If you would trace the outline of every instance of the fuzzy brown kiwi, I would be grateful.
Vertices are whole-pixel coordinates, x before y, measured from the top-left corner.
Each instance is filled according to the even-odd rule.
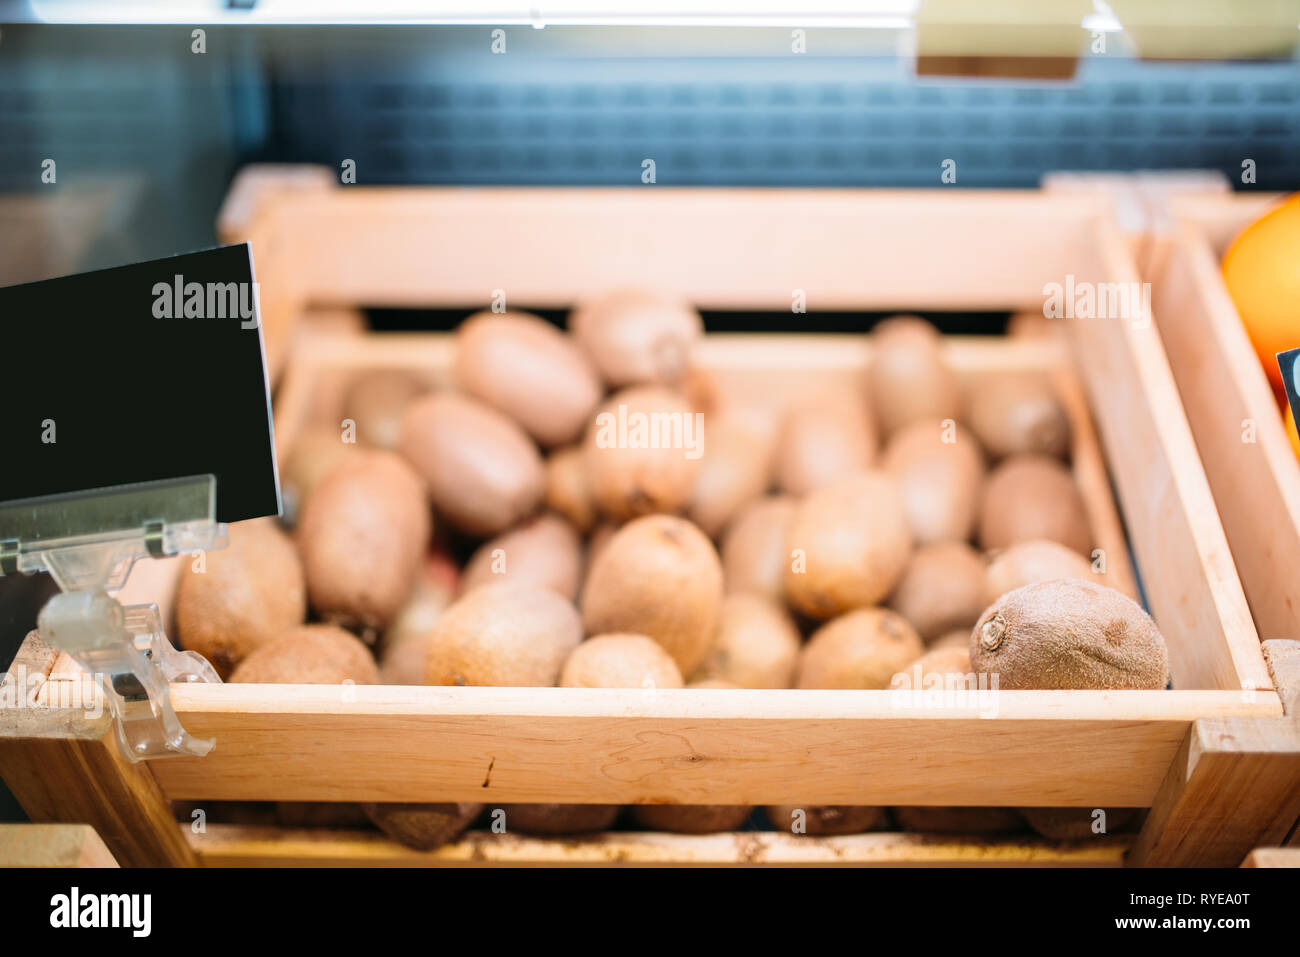
[[[894,818],[903,829],[910,832],[956,834],[1002,833],[1023,830],[1025,823],[1018,810],[1012,808],[951,806],[924,806],[920,807],[897,807],[893,809]]]
[[[1034,582],[1065,578],[1091,580],[1101,584],[1099,577],[1094,574],[1090,563],[1076,551],[1058,542],[1046,540],[1032,540],[1017,543],[991,553],[987,562],[983,592],[983,604],[985,608],[1005,593]]]
[[[739,684],[723,679],[709,678],[691,680],[684,686],[688,689],[705,690],[743,690]]]
[[[295,441],[289,453],[280,463],[280,474],[284,504],[284,514],[287,521],[296,524],[311,493],[336,466],[358,452],[358,445],[344,441],[340,430],[331,426],[320,426],[306,429]]]
[[[582,624],[572,604],[552,590],[494,582],[471,590],[446,609],[436,623],[427,643],[425,683],[432,685],[469,685],[520,687],[555,686],[565,659],[582,639]]]
[[[737,830],[752,816],[752,806],[715,805],[681,805],[659,804],[655,805],[635,805],[630,808],[631,817],[640,826],[651,830],[693,834],[714,833]]]
[[[412,469],[394,453],[370,450],[340,465],[320,484],[308,502],[296,531],[310,604],[326,621],[369,629],[382,629],[392,620],[410,594],[429,544],[432,522],[421,484]]]
[[[612,827],[622,809],[621,805],[585,804],[514,804],[503,806],[506,830],[539,835],[564,835],[604,831]]]
[[[656,642],[644,635],[609,634],[591,637],[571,652],[561,673],[560,684],[565,687],[611,688],[681,688],[683,684],[681,673],[672,659]],[[611,826],[620,810],[618,805],[522,804],[507,809],[507,828],[513,827],[526,833],[565,834],[604,830]]]
[[[564,516],[579,532],[586,534],[594,527],[599,517],[587,483],[583,452],[580,444],[553,451],[546,460],[546,486],[544,500],[546,507]]]
[[[963,646],[950,645],[932,648],[907,666],[904,671],[909,677],[918,673],[923,683],[916,690],[923,690],[931,676],[937,676],[947,686],[947,676],[956,675],[965,683],[972,671],[969,649],[969,638]]]
[[[912,421],[957,418],[961,404],[960,392],[945,355],[942,337],[932,324],[916,316],[897,316],[882,321],[871,332],[872,354],[868,378],[871,402],[880,431],[887,437]]]
[[[733,517],[746,506],[762,497],[769,487],[772,468],[772,449],[762,436],[738,420],[719,417],[708,417],[705,427],[706,441],[685,515],[711,538],[717,538]]]
[[[916,549],[887,604],[909,621],[927,643],[954,629],[971,627],[987,604],[983,600],[986,566],[980,554],[967,544],[959,542],[939,542]]]
[[[971,660],[976,672],[998,675],[1000,689],[1165,689],[1170,674],[1166,643],[1150,616],[1133,600],[1115,590],[1086,581],[1063,579],[1030,584],[1005,594],[984,611],[971,636]]]
[[[201,570],[187,559],[180,562],[175,611],[180,645],[205,657],[225,680],[234,668],[253,651],[304,621],[306,614],[306,589],[302,564],[290,538],[269,518],[230,524],[228,548],[207,552]]]
[[[985,382],[973,391],[968,401],[967,421],[987,452],[995,459],[1022,453],[1043,454],[1065,459],[1069,452],[1071,432],[1070,423],[1064,407],[1050,383],[1024,376],[1004,376]]]
[[[1098,837],[1111,833],[1121,833],[1132,828],[1138,821],[1142,810],[1137,808],[1113,808],[1103,809],[1067,807],[1034,807],[1020,809],[1020,813],[1035,831],[1049,840],[1076,841]],[[1104,810],[1104,831],[1093,829],[1102,825],[1103,818],[1097,815],[1096,810]]]
[[[615,388],[644,383],[673,384],[681,380],[689,370],[691,353],[703,333],[703,324],[698,312],[687,303],[664,294],[643,289],[620,289],[582,303],[568,316],[568,329],[608,385]]]
[[[898,481],[909,525],[919,545],[943,541],[966,541],[970,539],[978,513],[985,476],[984,454],[972,433],[949,420],[920,419],[902,427],[889,439],[881,459],[880,467]]]
[[[387,450],[395,449],[401,434],[401,423],[407,407],[420,395],[428,390],[428,386],[411,376],[390,370],[363,373],[351,384],[344,401],[343,416],[355,422],[357,439],[366,446]]]
[[[514,528],[484,543],[473,553],[463,572],[460,585],[465,592],[480,585],[502,581],[548,588],[572,601],[576,598],[582,575],[582,542],[577,532],[567,520],[555,513],[543,513],[526,520]]]
[[[922,655],[924,647],[920,637],[906,620],[893,611],[876,608],[861,608],[843,615],[821,626],[811,637],[801,652],[795,687],[806,689],[844,689],[865,690],[889,688],[893,677]]]
[[[873,806],[833,805],[778,805],[767,807],[764,812],[776,830],[812,836],[830,836],[860,833],[882,828],[887,820],[885,808]]]
[[[371,653],[362,642],[350,633],[336,626],[324,624],[300,625],[252,652],[235,668],[230,678],[231,683],[312,684],[379,684],[379,673]]]
[[[699,679],[720,679],[751,689],[791,687],[801,646],[800,632],[784,607],[761,595],[736,593],[727,596],[723,601],[718,628],[705,659],[693,677]]]
[[[649,635],[671,655],[683,674],[691,674],[706,654],[718,620],[722,599],[722,574],[720,562],[711,542],[690,522],[673,516],[655,515],[633,520],[618,530],[594,560],[582,596],[582,617],[588,634],[619,632]]]
[[[361,809],[374,825],[395,841],[417,850],[431,850],[457,839],[472,825],[482,812],[484,805],[479,803],[362,803]]]
[[[576,440],[603,392],[595,370],[586,356],[568,336],[540,317],[522,312],[505,313],[479,312],[468,317],[457,330],[453,374],[462,391],[479,399],[516,421],[543,447],[552,447]]]
[[[435,507],[452,525],[471,535],[483,537],[500,533],[533,511],[541,500],[545,485],[544,467],[538,450],[527,434],[507,416],[474,399],[450,393],[436,393],[417,400],[407,410],[398,449],[422,477]]]
[[[873,421],[867,409],[866,399],[856,390],[848,389],[823,393],[799,400],[787,410],[781,421],[774,460],[774,476],[777,487],[791,495],[803,495],[813,490],[870,468],[875,460],[878,442]]]
[[[320,802],[274,802],[274,821],[282,827],[303,828],[349,828],[364,827],[369,819],[360,805],[349,802]]]
[[[598,510],[607,517],[619,521],[651,513],[680,511],[689,503],[701,460],[687,445],[687,440],[707,438],[695,433],[695,416],[688,402],[677,393],[663,387],[636,387],[618,392],[603,404],[589,426],[583,449],[586,482]],[[682,426],[681,434],[666,441],[650,435],[647,427],[642,436],[633,431],[636,425],[662,421],[679,421]],[[620,434],[626,421],[627,436]]]
[[[1084,555],[1089,554],[1092,540],[1086,508],[1079,490],[1067,468],[1054,458],[1040,455],[1016,455],[1006,459],[990,473],[983,492],[979,520],[978,541],[984,549],[1003,548],[1019,542],[1041,539],[1057,541]]]
[[[742,509],[728,526],[721,543],[721,556],[727,593],[748,592],[763,595],[775,601],[785,602],[784,571],[790,559],[785,547],[788,527],[798,501],[791,496],[778,495],[763,498]]]
[[[888,595],[900,578],[912,552],[912,535],[904,514],[902,500],[896,481],[884,472],[868,472],[824,486],[811,493],[797,505],[787,530],[783,575],[786,596],[794,609],[813,618],[826,619],[854,608],[875,605]]]
[[[442,612],[452,603],[459,589],[459,570],[453,557],[442,548],[435,548],[428,553],[410,595],[384,632],[376,651],[383,683],[389,685],[422,685],[424,680],[425,641]]]
[[[660,645],[648,636],[636,634],[605,634],[592,637],[578,645],[568,656],[561,672],[560,687],[599,688],[681,688],[685,684],[676,663]]]

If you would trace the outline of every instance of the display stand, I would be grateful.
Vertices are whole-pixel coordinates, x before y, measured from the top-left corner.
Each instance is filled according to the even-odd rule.
[[[215,742],[192,737],[182,726],[171,706],[168,684],[177,681],[219,683],[220,679],[210,664],[197,653],[178,651],[166,636],[156,604],[123,606],[108,593],[121,589],[137,559],[217,549],[226,545],[226,526],[215,520],[216,478],[204,475],[13,501],[0,506],[0,574],[50,572],[61,591],[42,608],[37,625],[42,638],[77,661],[95,680],[108,702],[122,755],[132,762],[176,755],[205,755]]]

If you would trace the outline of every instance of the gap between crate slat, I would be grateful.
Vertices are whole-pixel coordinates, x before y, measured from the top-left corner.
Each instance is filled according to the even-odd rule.
[[[406,848],[374,832],[267,828],[208,824],[205,834],[192,834],[189,825],[180,825],[205,867],[275,866],[597,866],[615,864],[638,866],[868,865],[891,866],[1120,866],[1131,837],[1117,836],[1072,843],[1060,843],[1024,838],[991,838],[890,833],[874,833],[821,838],[768,832],[742,832],[705,835],[617,832],[581,837],[554,839],[472,832],[457,842],[426,853]]]

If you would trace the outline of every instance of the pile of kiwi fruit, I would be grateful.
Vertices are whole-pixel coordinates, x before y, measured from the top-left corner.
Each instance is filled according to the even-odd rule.
[[[1027,375],[989,376],[964,389],[949,366],[943,336],[919,316],[893,316],[872,329],[869,371],[858,383],[821,385],[780,400],[703,372],[694,360],[704,323],[691,305],[651,291],[623,289],[577,305],[564,329],[526,312],[475,313],[457,328],[451,385],[395,369],[366,371],[347,384],[339,422],[305,429],[281,465],[289,521],[258,520],[231,527],[230,546],[182,569],[177,600],[178,637],[232,682],[674,689],[889,689],[898,674],[995,675],[1000,689],[1165,689],[1169,676],[1166,644],[1148,614],[1097,571],[1088,513],[1071,471],[1071,421],[1051,381]],[[274,812],[288,823],[371,821],[395,839],[419,848],[437,847],[493,812],[522,834],[576,834],[627,825],[688,833],[733,830],[757,821],[806,834],[843,834],[892,826],[934,832],[1000,832],[1031,827],[1052,838],[1087,831],[1092,809],[681,806],[411,804],[281,805]],[[673,443],[608,428],[612,422],[666,426]]]

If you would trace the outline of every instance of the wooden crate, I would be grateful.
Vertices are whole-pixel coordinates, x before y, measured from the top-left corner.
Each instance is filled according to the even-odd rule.
[[[514,840],[489,853],[485,834],[428,855],[415,855],[369,835],[252,832],[215,826],[197,836],[171,822],[165,799],[222,800],[775,803],[1152,807],[1127,859],[1137,863],[1239,863],[1251,847],[1275,842],[1300,790],[1300,766],[1280,741],[1283,707],[1261,650],[1159,338],[1150,323],[1071,320],[1069,342],[950,341],[950,361],[968,384],[1010,369],[1033,370],[1058,382],[1076,428],[1075,470],[1116,584],[1131,588],[1123,535],[1109,487],[1114,482],[1149,606],[1169,641],[1175,691],[1000,692],[995,718],[970,707],[898,709],[889,692],[743,691],[369,687],[182,686],[172,689],[173,706],[190,732],[218,740],[209,756],[127,764],[117,752],[106,721],[63,710],[0,710],[0,769],[34,819],[92,822],[121,862],[451,863],[489,858],[505,863],[704,862],[986,863],[1116,863],[1126,843],[1107,840],[1067,849],[1041,842],[873,835],[848,840],[742,834],[700,838],[617,834],[585,842]],[[340,188],[281,189],[254,171],[235,188],[251,223],[275,223],[276,250],[269,269],[255,234],[254,253],[262,286],[293,288],[297,310],[381,305],[479,307],[501,288],[515,307],[561,307],[599,288],[635,282],[677,290],[704,308],[786,309],[799,289],[813,309],[1038,309],[1046,282],[1137,282],[1137,269],[1109,214],[1094,199],[1023,192]],[[282,453],[304,423],[334,414],[343,382],[362,368],[406,368],[440,380],[448,368],[450,340],[434,335],[302,339],[277,395],[277,443]],[[870,349],[864,337],[710,337],[699,362],[722,375],[762,376],[777,391],[862,374]],[[155,561],[138,567],[126,598],[165,598],[175,569]],[[33,636],[18,658],[41,676],[63,674],[67,664]],[[78,676],[45,680],[35,697],[54,701]]]
[[[1255,194],[1172,197],[1169,201],[1168,228],[1153,235],[1147,271],[1153,285],[1153,301],[1160,331],[1259,633],[1264,638],[1300,638],[1300,464],[1287,437],[1276,401],[1223,281],[1220,265],[1224,251],[1238,233],[1280,200],[1280,196]],[[1248,423],[1253,423],[1255,442],[1244,441]],[[1296,329],[1296,345],[1300,345],[1300,328]]]

